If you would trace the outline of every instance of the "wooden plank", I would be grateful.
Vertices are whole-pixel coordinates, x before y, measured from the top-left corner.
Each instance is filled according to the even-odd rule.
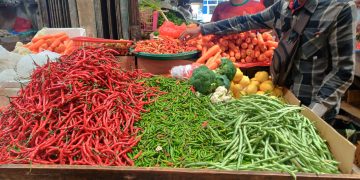
[[[78,12],[77,7],[76,0],[68,0],[68,4],[69,10],[70,21],[71,27],[79,27],[79,23]]]
[[[346,102],[342,102],[341,105],[341,109],[342,109],[353,116],[360,119],[360,109],[353,106]]]
[[[62,11],[64,23],[64,27],[68,27],[67,28],[71,27],[70,22],[70,17],[68,16],[69,12],[69,10],[67,0],[61,0],[61,4],[63,8],[61,9],[64,11]]]
[[[122,37],[124,39],[128,39],[130,38],[129,33],[130,26],[129,25],[129,11],[128,9],[129,5],[129,1],[125,0],[121,0],[120,2],[121,16],[121,21]]]
[[[140,40],[141,38],[141,34],[140,19],[140,15],[139,11],[138,0],[130,0],[129,5],[129,9],[130,29],[130,39],[135,40]]]
[[[115,5],[116,21],[116,25],[118,36],[117,38],[120,39],[124,38],[123,37],[122,29],[121,16],[121,0],[115,0]]]
[[[227,171],[207,170],[197,169],[153,168],[120,167],[90,166],[79,166],[57,165],[0,165],[0,179],[34,180],[43,179],[65,179],[69,180],[86,179],[104,179],[108,180],[129,179],[138,179],[155,180],[159,179],[184,180],[215,180],[219,179],[224,180],[235,180],[239,179],[254,180],[260,180],[264,179],[269,180],[292,180],[293,178],[288,174],[284,173],[241,171]],[[319,174],[321,175],[300,173],[296,175],[298,180],[313,180],[311,179],[328,180],[359,179],[360,176],[355,174]]]
[[[39,28],[45,27],[49,27],[49,17],[47,5],[47,0],[37,0],[39,7],[40,17],[41,21],[39,23]]]
[[[102,38],[104,37],[103,22],[102,15],[101,0],[95,0],[94,3],[95,16],[96,26],[97,37]]]
[[[89,37],[97,37],[96,24],[94,20],[95,19],[94,6],[94,0],[77,0],[78,13],[79,19],[79,23],[80,27],[82,27],[86,29],[86,32]]]
[[[113,27],[112,18],[113,18],[111,12],[111,1],[113,0],[106,0],[107,7],[106,10],[107,8],[108,21],[109,33],[110,39],[114,39]]]
[[[53,4],[52,0],[48,0],[48,5],[49,15],[50,23],[50,27],[56,27],[55,21],[54,21],[55,19],[53,9]]]

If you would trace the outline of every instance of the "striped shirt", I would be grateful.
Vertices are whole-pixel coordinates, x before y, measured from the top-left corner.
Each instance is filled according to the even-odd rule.
[[[312,12],[311,18],[305,29],[300,41],[299,50],[295,56],[294,64],[291,75],[288,79],[290,83],[290,88],[303,104],[308,106],[316,113],[320,116],[322,116],[331,109],[335,108],[338,112],[341,97],[351,84],[354,78],[354,69],[355,57],[354,50],[355,44],[356,10],[355,3],[351,0],[308,0],[301,10]],[[259,29],[273,29],[280,40],[284,33],[290,29],[293,18],[298,18],[299,11],[293,13],[289,6],[289,1],[285,0],[279,0],[264,11],[254,15],[240,16],[225,20],[201,25],[201,31],[203,35],[212,34],[222,35],[230,33],[235,33]]]

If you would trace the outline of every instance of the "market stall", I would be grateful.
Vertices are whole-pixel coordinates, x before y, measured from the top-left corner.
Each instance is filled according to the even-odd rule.
[[[150,39],[135,41],[120,39],[89,38],[83,28],[56,29],[45,28],[27,43],[18,43],[13,52],[6,52],[8,62],[17,58],[5,69],[13,78],[0,78],[0,85],[6,104],[1,104],[0,113],[0,179],[210,179],[360,179],[359,175],[353,172],[356,147],[308,108],[301,105],[299,100],[287,89],[274,84],[268,70],[278,44],[270,32],[246,32],[221,36],[200,36],[185,42],[178,39],[186,28],[197,28],[196,24],[177,24],[168,20],[165,14],[164,21]],[[4,91],[14,85],[12,91]],[[252,70],[260,66],[262,70]]]

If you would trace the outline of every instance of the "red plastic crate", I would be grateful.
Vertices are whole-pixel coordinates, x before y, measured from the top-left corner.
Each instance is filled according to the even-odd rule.
[[[76,38],[72,38],[74,46],[74,48],[79,48],[87,46],[98,47],[107,47],[113,49],[119,53],[119,55],[123,56],[128,55],[130,54],[129,49],[130,47],[133,43],[133,41],[129,40],[116,40],[99,38],[81,37],[74,37]]]

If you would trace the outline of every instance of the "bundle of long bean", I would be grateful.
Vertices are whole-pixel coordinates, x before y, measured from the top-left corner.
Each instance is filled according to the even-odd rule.
[[[154,77],[154,78],[146,80],[146,84],[152,87],[159,87],[161,91],[168,93],[161,96],[152,104],[144,107],[149,111],[141,116],[142,120],[137,122],[136,125],[142,128],[143,132],[141,140],[134,150],[130,157],[135,156],[142,151],[142,155],[135,161],[135,166],[150,167],[159,166],[182,167],[189,162],[208,161],[219,160],[223,158],[222,149],[215,144],[216,138],[212,137],[211,131],[214,130],[218,134],[227,134],[215,129],[225,129],[220,127],[223,124],[215,121],[208,122],[210,118],[209,114],[206,110],[209,99],[208,97],[198,97],[191,91],[190,86],[185,82],[175,81],[177,80],[161,77]]]
[[[333,160],[330,152],[325,142],[317,133],[313,124],[305,117],[299,113],[300,107],[287,105],[276,99],[260,95],[255,95],[251,96],[243,97],[239,100],[235,100],[228,103],[212,106],[211,113],[212,118],[217,121],[223,121],[231,131],[226,139],[222,140],[220,144],[225,148],[225,157],[219,162],[213,161],[188,164],[187,167],[204,167],[231,170],[262,170],[288,172],[294,176],[296,172],[323,173],[338,173],[337,162]]]

